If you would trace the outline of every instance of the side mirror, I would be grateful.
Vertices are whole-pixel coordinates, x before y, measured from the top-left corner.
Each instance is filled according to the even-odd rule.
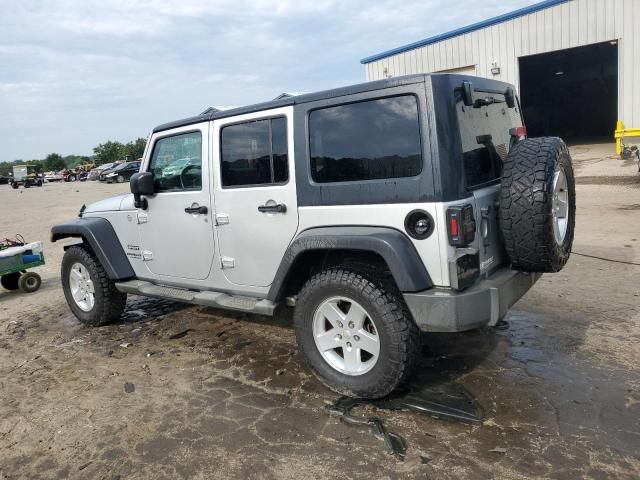
[[[155,193],[154,188],[154,182],[153,173],[149,172],[139,172],[132,175],[130,181],[130,189],[134,196],[134,204],[136,208],[147,209],[148,205],[146,198],[143,198],[142,195],[152,195]]]

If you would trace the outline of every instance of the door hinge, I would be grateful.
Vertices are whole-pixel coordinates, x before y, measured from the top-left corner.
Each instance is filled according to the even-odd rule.
[[[231,257],[223,257],[225,256],[221,257],[221,268],[223,269],[227,269],[234,268],[235,266],[235,259]]]
[[[222,213],[215,215],[216,225],[222,225],[229,224],[230,220],[228,215],[223,213]]]
[[[153,254],[152,252],[147,250],[143,250],[142,255],[143,261],[149,261],[153,260]]]
[[[140,224],[147,223],[148,221],[148,216],[146,213],[140,212],[137,215],[137,223]]]

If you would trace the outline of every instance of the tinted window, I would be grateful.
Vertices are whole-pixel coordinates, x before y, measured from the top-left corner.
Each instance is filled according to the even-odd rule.
[[[138,162],[130,162],[125,164],[126,166],[122,168],[125,170],[138,170],[140,166],[140,163]]]
[[[200,190],[202,183],[201,161],[202,153],[202,137],[200,132],[192,132],[163,138],[156,141],[151,160],[149,170],[154,173],[155,191],[180,190]]]
[[[227,126],[222,129],[221,136],[221,168],[222,186],[227,187],[284,183],[288,180],[288,160],[286,120],[283,116],[278,118],[268,119]]]
[[[320,109],[311,112],[309,118],[311,173],[313,180],[317,182],[337,182],[407,177],[418,175],[422,168],[421,147],[417,100],[414,96],[406,95]]]
[[[509,109],[504,101],[504,95],[490,94],[499,102],[477,108],[465,106],[460,99],[456,105],[460,130],[466,186],[471,189],[478,187],[496,180],[500,177],[502,164],[507,155],[510,144],[510,128],[517,126],[522,126],[522,122],[518,107]],[[488,95],[481,93],[476,93],[474,98]]]

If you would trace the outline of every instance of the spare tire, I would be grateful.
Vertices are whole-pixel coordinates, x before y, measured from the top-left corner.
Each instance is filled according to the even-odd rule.
[[[569,259],[574,236],[575,218],[575,179],[570,154],[562,139],[554,137],[542,137],[522,140],[513,146],[505,160],[502,176],[499,219],[507,253],[514,269],[535,272],[559,272]]]

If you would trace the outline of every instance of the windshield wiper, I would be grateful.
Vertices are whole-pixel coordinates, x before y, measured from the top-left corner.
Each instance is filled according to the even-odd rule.
[[[506,103],[504,102],[506,101],[497,99],[494,97],[488,96],[484,98],[476,99],[473,105],[474,108],[479,108],[493,104],[502,103]]]
[[[517,103],[515,92],[511,86],[507,87],[504,91],[488,88],[475,88],[472,82],[464,81],[461,86],[454,89],[461,92],[463,102],[465,106],[473,106],[477,108],[495,103],[506,103],[508,108],[515,108]],[[474,92],[480,92],[492,94],[504,95],[504,102],[497,100],[493,97],[488,97],[474,101],[473,100]],[[490,103],[486,103],[488,99],[492,99]]]

